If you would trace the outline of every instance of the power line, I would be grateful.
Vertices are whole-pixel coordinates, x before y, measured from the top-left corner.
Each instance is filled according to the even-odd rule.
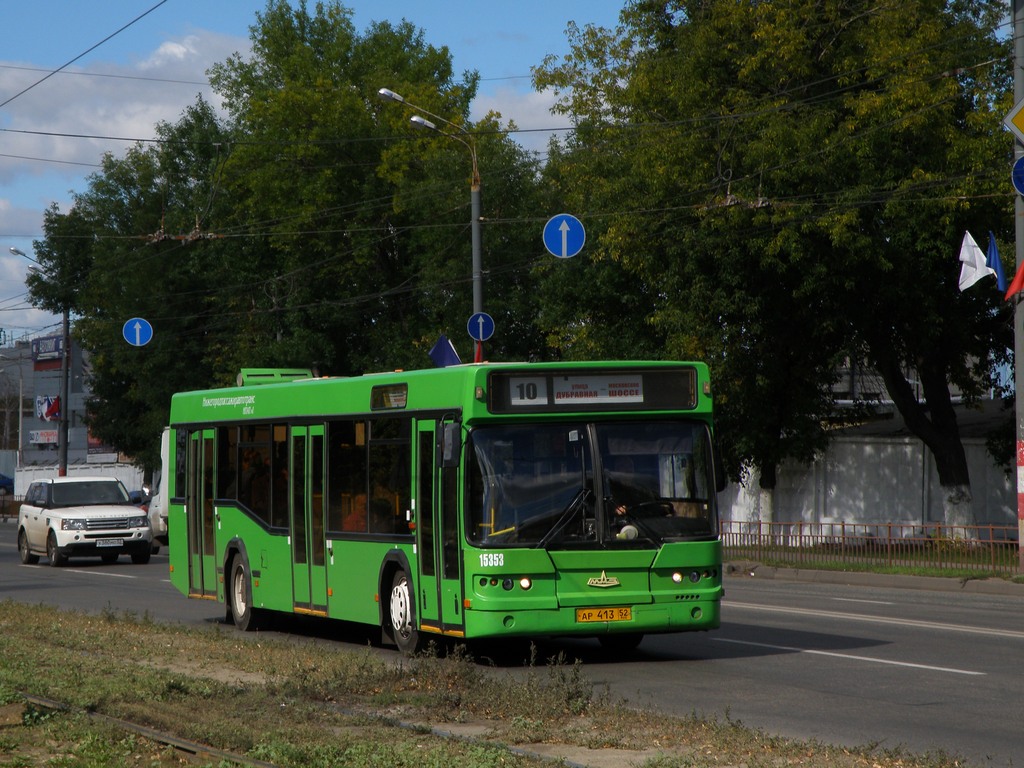
[[[16,99],[34,88],[99,47],[101,46],[167,2],[169,0],[161,0],[157,4],[102,40],[75,57],[22,90],[0,103],[0,108],[4,107]]]
[[[210,87],[209,82],[205,81],[150,77],[134,75],[129,75],[83,71],[71,71],[51,70],[43,68],[21,66],[4,64],[0,64],[0,69],[30,72],[49,72],[48,77],[58,73],[68,76],[90,77],[160,83]]]

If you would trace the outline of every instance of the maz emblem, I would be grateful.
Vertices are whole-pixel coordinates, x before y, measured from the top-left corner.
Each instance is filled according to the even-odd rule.
[[[607,577],[605,571],[602,571],[601,576],[597,578],[590,578],[586,584],[591,587],[604,588],[619,586],[621,582],[615,577]]]

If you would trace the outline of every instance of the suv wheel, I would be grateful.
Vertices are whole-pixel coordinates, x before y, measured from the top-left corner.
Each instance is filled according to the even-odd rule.
[[[67,560],[67,556],[59,552],[55,535],[52,531],[48,534],[47,543],[47,556],[51,567],[57,567],[63,565]]]
[[[18,535],[18,549],[21,562],[27,565],[33,565],[39,563],[39,556],[32,553],[30,550],[25,531],[21,529]]]

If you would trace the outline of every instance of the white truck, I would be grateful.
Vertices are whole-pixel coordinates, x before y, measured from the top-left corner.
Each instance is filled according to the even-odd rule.
[[[161,468],[157,471],[157,475],[154,479],[154,488],[150,499],[148,508],[153,536],[153,553],[158,552],[160,545],[168,546],[168,479],[170,472],[169,461],[169,428],[165,427],[162,433],[160,453],[161,457]]]

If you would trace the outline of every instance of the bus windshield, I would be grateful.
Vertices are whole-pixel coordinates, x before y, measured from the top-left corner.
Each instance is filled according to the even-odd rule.
[[[480,427],[472,431],[469,440],[468,538],[475,545],[491,547],[657,546],[664,541],[716,538],[718,534],[709,432],[705,424],[688,421],[635,421],[603,423],[585,422],[502,425]]]

